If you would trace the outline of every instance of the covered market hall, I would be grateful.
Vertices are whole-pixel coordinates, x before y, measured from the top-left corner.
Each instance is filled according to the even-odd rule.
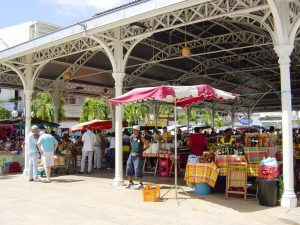
[[[26,109],[26,134],[28,134],[31,126],[31,115],[30,106],[34,92],[49,91],[53,96],[55,108],[59,108],[60,96],[64,93],[69,93],[106,99],[116,97],[136,87],[148,87],[162,85],[188,85],[207,84],[226,91],[240,94],[239,100],[231,104],[211,103],[200,103],[206,107],[233,112],[245,112],[249,115],[254,112],[273,111],[282,111],[283,163],[284,191],[281,202],[282,207],[292,208],[297,206],[297,200],[294,189],[292,122],[292,110],[300,110],[300,69],[299,65],[300,55],[300,0],[137,0],[124,5],[96,14],[92,18],[64,28],[0,52],[0,86],[18,89],[24,89]],[[114,183],[117,187],[124,184],[122,156],[122,105],[111,109],[116,133],[116,163]],[[27,160],[25,159],[25,174],[27,170]]]

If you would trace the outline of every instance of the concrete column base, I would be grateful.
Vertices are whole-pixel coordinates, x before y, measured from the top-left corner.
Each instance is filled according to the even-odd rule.
[[[284,192],[282,196],[281,202],[281,206],[287,208],[296,208],[297,206],[297,198],[294,192],[292,191],[289,193]]]
[[[115,178],[113,184],[116,188],[117,187],[124,186],[124,179],[120,178]]]

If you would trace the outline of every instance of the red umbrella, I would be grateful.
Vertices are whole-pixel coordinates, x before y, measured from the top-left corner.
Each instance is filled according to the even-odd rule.
[[[86,129],[86,126],[90,126],[91,130],[101,130],[112,129],[112,121],[110,120],[94,120],[86,122],[73,126],[74,127],[70,128],[70,132],[73,132],[82,131]]]
[[[125,94],[121,96],[116,98],[110,99],[110,102],[115,105],[119,105],[126,104],[132,102],[137,102],[151,100],[155,100],[167,102],[172,103],[176,103],[177,106],[184,107],[195,103],[202,102],[205,100],[221,100],[219,101],[226,100],[234,99],[239,95],[232,93],[226,92],[212,87],[208,85],[204,84],[205,85],[183,86],[161,86],[157,87],[137,88],[132,90]]]

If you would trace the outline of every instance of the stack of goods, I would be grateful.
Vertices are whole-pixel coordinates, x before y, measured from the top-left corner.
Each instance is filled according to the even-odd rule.
[[[200,162],[203,163],[210,163],[215,161],[215,154],[212,152],[207,152],[209,153],[204,153],[200,158]]]
[[[219,155],[244,155],[243,146],[238,143],[236,144],[231,145],[229,144],[218,144],[216,147],[216,154]]]
[[[278,139],[276,134],[266,133],[247,133],[245,134],[244,145],[246,147],[273,147],[277,145],[277,139]]]
[[[162,158],[169,158],[171,154],[171,151],[169,150],[160,150],[159,153],[159,157]]]
[[[275,157],[277,150],[276,143],[277,145],[277,135],[269,133],[246,133],[245,136],[245,143],[244,152],[247,159],[248,165],[248,176],[253,176],[257,177],[259,174],[258,175],[259,169],[259,165],[261,161],[262,160],[267,157]]]

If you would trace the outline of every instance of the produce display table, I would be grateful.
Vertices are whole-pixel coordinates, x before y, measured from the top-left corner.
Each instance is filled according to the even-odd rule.
[[[275,155],[277,151],[277,147],[244,147],[244,150],[248,163],[260,163],[260,162],[264,157],[268,156],[275,157]]]
[[[215,161],[216,165],[220,168],[220,176],[226,176],[227,174],[227,168],[228,162],[247,162],[247,161],[245,156],[227,155],[216,155],[215,157]]]
[[[247,162],[246,157],[242,155],[243,156],[229,155],[216,155],[215,158],[215,162],[218,167],[227,167],[228,162]]]
[[[186,182],[191,183],[200,183],[204,182],[208,184],[212,187],[214,187],[219,174],[219,170],[214,162],[210,162],[212,163],[187,163],[185,175],[185,178]]]
[[[226,155],[216,155],[216,159],[215,161],[217,165],[220,169],[220,176],[226,176],[227,174],[227,166],[228,162],[247,162],[246,157],[244,156]],[[247,175],[250,177],[258,177],[259,168],[259,164],[253,163],[248,163],[247,166]]]

